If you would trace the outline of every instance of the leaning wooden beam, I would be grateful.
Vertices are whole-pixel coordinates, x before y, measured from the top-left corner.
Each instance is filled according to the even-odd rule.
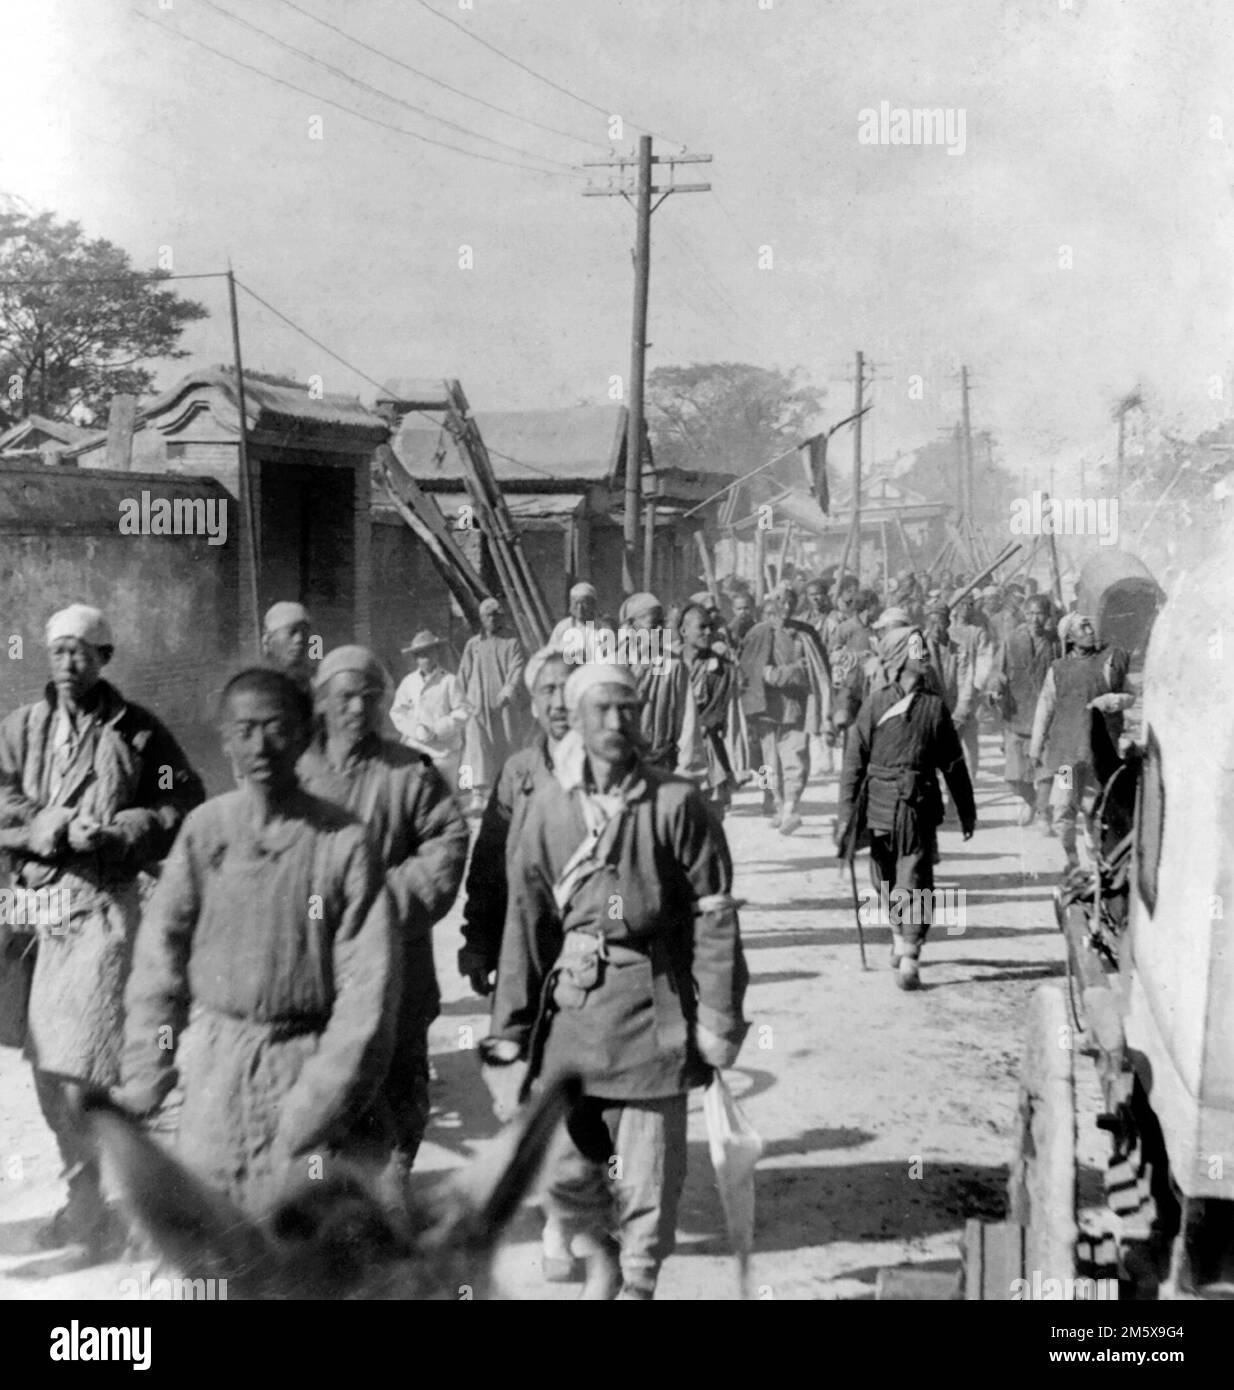
[[[475,629],[479,627],[479,603],[488,594],[485,586],[457,545],[435,501],[418,487],[388,445],[380,445],[377,451],[377,460],[382,470],[388,495],[405,523],[425,546],[435,566],[469,622]]]
[[[530,651],[546,643],[553,624],[553,619],[522,547],[521,536],[495,477],[485,444],[474,420],[460,382],[449,378],[445,384],[450,403],[446,423],[456,442],[469,487],[488,529],[487,534],[495,561],[508,572],[510,587],[508,598],[522,607],[526,634],[521,634]]]
[[[956,594],[949,602],[950,609],[954,610],[994,572],[1009,560],[1021,547],[1019,542],[1009,542],[995,559],[976,575],[972,581]]]
[[[694,536],[700,557],[704,579],[709,593],[714,596],[718,595],[713,564],[702,528],[694,531]]]

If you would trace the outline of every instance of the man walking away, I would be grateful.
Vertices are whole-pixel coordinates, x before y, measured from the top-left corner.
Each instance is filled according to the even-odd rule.
[[[898,627],[881,638],[879,654],[891,683],[873,692],[862,706],[846,746],[837,823],[837,844],[846,859],[869,831],[871,877],[880,904],[889,907],[892,926],[892,964],[899,988],[914,991],[920,984],[918,960],[930,926],[937,831],[943,811],[935,769],[941,771],[959,815],[965,841],[972,837],[976,821],[973,793],[956,733],[942,697],[928,691],[922,681],[928,662],[920,630]]]
[[[74,1104],[84,1085],[107,1087],[118,1081],[123,1033],[123,997],[140,910],[139,875],[166,855],[185,816],[205,798],[202,785],[173,736],[150,712],[124,698],[101,674],[115,650],[110,626],[97,608],[75,603],[52,616],[45,631],[51,678],[42,699],[11,714],[0,727],[0,843],[10,856],[14,897],[31,906],[23,917],[37,932],[36,958],[29,999],[26,1053],[34,1068],[34,1086],[43,1116],[55,1135],[68,1183],[68,1203],[37,1236],[46,1249],[79,1243],[93,1262],[117,1253],[123,1234],[103,1203],[97,1159],[81,1137]]]
[[[498,600],[490,597],[482,600],[479,610],[481,631],[466,642],[457,675],[464,699],[473,712],[466,727],[461,764],[470,768],[471,797],[470,810],[480,815],[503,763],[514,749],[520,745],[524,732],[523,708],[524,692],[522,678],[525,656],[519,639],[504,632],[504,611]]]
[[[427,1125],[429,1113],[428,1029],[441,1008],[432,950],[432,928],[453,906],[463,874],[469,843],[467,827],[446,782],[427,757],[379,734],[389,684],[385,669],[369,649],[348,645],[328,652],[315,679],[320,731],[298,765],[305,790],[343,807],[369,831],[393,906],[402,981],[393,1058],[379,1101],[358,1130],[380,1146],[393,1145],[387,1175],[392,1197],[401,1197]]]
[[[638,757],[638,694],[629,668],[591,664],[574,671],[565,689],[573,730],[557,751],[557,777],[534,796],[511,864],[509,912],[498,975],[491,1031],[481,1048],[486,1078],[503,1118],[531,1078],[569,1071],[581,1073],[585,1093],[550,1170],[549,1204],[567,1231],[609,1255],[611,1283],[601,1294],[632,1300],[652,1299],[661,1265],[674,1248],[677,1211],[685,1176],[687,1095],[717,1068],[733,1065],[747,1027],[741,1011],[747,980],[723,832],[690,782],[652,768]],[[620,1242],[619,1269],[610,1238],[615,1210]]]

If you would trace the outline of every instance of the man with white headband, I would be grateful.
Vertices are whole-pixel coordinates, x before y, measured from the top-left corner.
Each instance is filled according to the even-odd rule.
[[[49,1249],[78,1243],[92,1261],[116,1254],[124,1236],[101,1199],[98,1161],[81,1133],[73,1105],[83,1086],[109,1087],[119,1080],[124,990],[140,911],[139,874],[167,855],[183,818],[205,798],[202,785],[173,736],[152,713],[126,700],[102,675],[115,647],[109,624],[98,608],[76,603],[52,615],[45,630],[51,677],[43,698],[12,713],[0,726],[0,843],[10,855],[12,888],[27,902],[56,908],[46,916],[35,911],[30,949],[37,954],[29,996],[26,1053],[33,1064],[35,1089],[44,1118],[55,1134],[68,1181],[68,1203],[38,1236]]]
[[[504,609],[498,600],[489,596],[479,604],[480,632],[467,639],[456,675],[464,697],[472,712],[466,727],[460,768],[468,768],[471,794],[469,814],[481,814],[504,762],[524,739],[525,692],[523,682],[525,655],[519,639],[504,630]]]
[[[467,827],[448,785],[429,757],[379,733],[390,683],[385,669],[368,648],[348,644],[326,653],[314,682],[318,730],[298,765],[300,780],[308,792],[342,806],[369,830],[393,904],[402,982],[393,1060],[376,1105],[357,1123],[356,1138],[389,1155],[384,1174],[387,1193],[395,1203],[405,1203],[407,1182],[430,1114],[428,1031],[441,1006],[433,959],[432,929],[453,906],[461,882],[469,843]]]
[[[574,627],[585,632],[587,623],[595,621],[597,609],[597,591],[592,583],[581,581],[571,587],[569,592],[568,613],[555,626],[549,640],[549,646],[560,648],[564,647],[567,632]]]
[[[509,867],[509,899],[490,1032],[480,1051],[499,1116],[506,1119],[533,1079],[569,1070],[582,1074],[584,1093],[549,1170],[547,1207],[594,1266],[586,1295],[642,1300],[653,1297],[661,1263],[674,1249],[677,1210],[685,1175],[687,1092],[710,1079],[711,1069],[733,1065],[746,1031],[742,1005],[747,980],[724,832],[691,782],[652,767],[639,757],[639,697],[629,668],[587,663],[571,674],[564,691],[572,729],[556,750],[556,775],[532,797]],[[616,1201],[620,1249],[608,1234]]]
[[[312,639],[311,618],[306,608],[298,602],[280,601],[270,606],[263,623],[262,652],[273,667],[282,671],[306,692],[310,692],[313,673],[313,660],[310,654]]]

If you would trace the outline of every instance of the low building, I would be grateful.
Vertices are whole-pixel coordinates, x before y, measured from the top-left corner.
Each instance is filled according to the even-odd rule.
[[[521,532],[523,547],[552,612],[564,615],[570,585],[585,579],[596,585],[601,612],[617,613],[623,596],[623,522],[628,412],[621,404],[530,411],[476,412],[474,416],[508,507]],[[403,388],[394,382],[376,404],[396,427],[390,444],[419,487],[434,497],[464,549],[489,582],[495,582],[471,508],[459,452],[445,427],[422,414]],[[643,500],[654,500],[656,512],[654,568],[646,583],[670,600],[700,587],[700,562],[694,534],[703,531],[713,512],[706,506],[689,518],[684,515],[730,480],[705,473],[655,469],[649,441],[644,451]],[[374,500],[378,516],[389,504],[381,491]]]
[[[151,473],[214,478],[227,490],[233,509],[227,544],[237,548],[239,608],[235,616],[238,652],[255,656],[258,636],[253,598],[255,581],[257,614],[277,600],[298,600],[308,606],[325,647],[369,639],[371,610],[371,461],[376,446],[388,439],[387,423],[352,396],[316,395],[300,384],[245,373],[245,394],[251,511],[255,554],[250,556],[241,509],[239,400],[235,372],[221,367],[189,374],[140,410],[133,438],[132,467]],[[65,460],[87,470],[105,465],[107,436],[103,432],[65,452]]]

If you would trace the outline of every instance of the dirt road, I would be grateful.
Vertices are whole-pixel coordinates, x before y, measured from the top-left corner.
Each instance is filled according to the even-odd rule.
[[[1002,1214],[1026,1002],[1038,981],[1062,974],[1061,944],[1048,898],[1062,857],[1057,841],[1019,827],[1003,782],[997,739],[983,738],[978,834],[966,845],[957,830],[943,830],[938,886],[965,891],[959,923],[935,928],[923,958],[923,989],[915,995],[898,992],[887,964],[889,932],[875,925],[867,930],[870,971],[861,971],[847,874],[833,859],[829,834],[837,779],[811,782],[803,827],[793,837],[781,837],[757,814],[757,793],[742,793],[728,822],[752,981],[748,1001],[752,1030],[731,1082],[768,1147],[758,1175],[758,1212],[753,1284],[757,1296],[776,1299],[869,1298],[880,1266],[953,1261],[965,1217]],[[37,1113],[27,1068],[11,1050],[0,1050],[0,1299],[116,1297],[118,1282],[142,1267],[114,1265],[75,1272],[66,1256],[35,1251],[33,1230],[62,1200],[53,1144]],[[448,1169],[487,1149],[495,1129],[478,1076],[474,1043],[484,1032],[484,1013],[456,974],[458,908],[437,932],[437,961],[446,1004],[433,1030],[436,1111],[420,1164],[426,1171]],[[677,1253],[663,1271],[661,1298],[729,1297],[733,1284],[697,1097],[690,1121],[690,1170]],[[537,1216],[529,1210],[499,1259],[498,1274],[508,1295],[521,1298],[573,1298],[573,1287],[545,1285],[538,1272]]]

